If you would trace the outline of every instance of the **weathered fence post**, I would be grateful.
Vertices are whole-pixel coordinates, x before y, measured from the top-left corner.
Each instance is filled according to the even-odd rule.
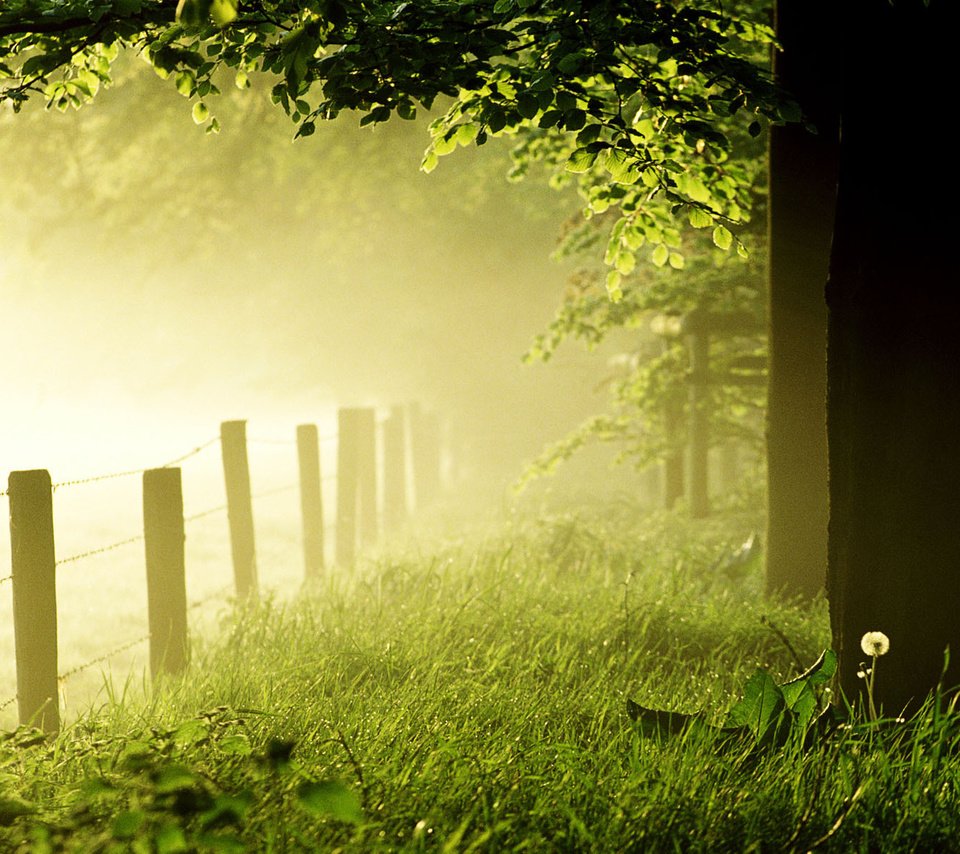
[[[145,471],[143,475],[143,507],[148,606],[148,622],[150,634],[150,658],[151,674],[155,679],[160,673],[177,674],[186,669],[189,659],[189,644],[187,632],[187,601],[186,597],[183,506],[181,468],[159,468]]]
[[[405,409],[401,406],[394,406],[383,426],[383,480],[384,503],[383,509],[384,527],[388,529],[396,529],[404,523],[407,517],[406,472],[406,446]]]
[[[418,510],[432,503],[438,495],[440,486],[440,428],[439,415],[423,413],[417,404],[412,404],[411,409],[411,424],[414,484],[414,493]]]
[[[338,413],[338,439],[336,561],[339,566],[349,566],[355,561],[358,540],[365,545],[374,542],[377,533],[376,478],[376,434],[375,411],[371,408],[341,408]]]
[[[319,578],[324,570],[324,532],[319,439],[317,426],[312,424],[298,425],[296,431],[298,455],[305,572],[307,580]]]
[[[8,481],[12,562],[12,589],[19,718],[20,724],[32,724],[49,733],[56,733],[59,729],[56,569],[53,523],[51,478],[47,470],[11,471]]]
[[[359,497],[359,455],[358,410],[354,408],[341,408],[338,412],[338,439],[336,480],[337,484],[337,507],[335,552],[337,565],[344,567],[352,565],[356,556],[357,512]]]
[[[690,510],[692,518],[704,518],[710,514],[709,487],[709,443],[710,439],[709,386],[709,333],[705,330],[696,330],[690,337]]]
[[[359,412],[358,428],[359,432],[358,442],[359,512],[359,538],[362,546],[369,546],[375,544],[379,536],[377,494],[376,416],[374,408],[361,408]]]
[[[241,599],[258,598],[258,588],[250,480],[246,441],[246,421],[239,420],[221,423],[221,445],[226,491],[228,517],[237,596]]]

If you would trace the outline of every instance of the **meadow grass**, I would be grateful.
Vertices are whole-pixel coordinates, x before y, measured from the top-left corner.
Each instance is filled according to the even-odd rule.
[[[111,702],[76,721],[52,742],[20,729],[0,742],[0,849],[32,851],[526,851],[960,851],[960,770],[952,721],[931,706],[915,725],[861,726],[802,743],[760,746],[704,724],[668,737],[646,736],[627,715],[628,698],[650,708],[705,713],[706,724],[719,724],[758,666],[781,682],[818,656],[829,640],[825,604],[803,609],[763,601],[758,566],[734,579],[712,568],[717,557],[746,537],[751,521],[729,516],[704,526],[652,515],[641,519],[624,509],[597,518],[573,513],[511,523],[483,541],[447,543],[428,553],[387,554],[345,575],[334,575],[289,603],[270,601],[224,614],[217,637],[197,640],[188,677],[164,680],[142,700],[119,688]]]

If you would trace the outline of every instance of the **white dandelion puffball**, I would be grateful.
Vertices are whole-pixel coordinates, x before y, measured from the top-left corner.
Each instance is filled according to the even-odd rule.
[[[890,643],[889,639],[883,632],[877,631],[867,631],[861,639],[861,648],[865,654],[874,657],[882,656],[888,652],[890,647]]]

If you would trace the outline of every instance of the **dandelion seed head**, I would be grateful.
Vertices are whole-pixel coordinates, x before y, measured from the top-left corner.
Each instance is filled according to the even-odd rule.
[[[890,646],[889,638],[883,632],[877,631],[867,631],[861,639],[861,648],[867,656],[876,657],[886,654],[889,650]]]

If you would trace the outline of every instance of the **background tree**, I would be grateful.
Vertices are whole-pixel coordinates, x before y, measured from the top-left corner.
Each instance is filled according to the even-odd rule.
[[[777,0],[776,29],[780,48],[774,51],[773,67],[777,81],[797,99],[808,122],[771,126],[769,134],[769,370],[767,410],[767,494],[766,585],[769,593],[810,600],[824,589],[826,577],[828,504],[826,421],[826,307],[824,293],[832,234],[836,187],[838,128],[838,51],[835,28],[824,25],[834,4],[799,0]]]

